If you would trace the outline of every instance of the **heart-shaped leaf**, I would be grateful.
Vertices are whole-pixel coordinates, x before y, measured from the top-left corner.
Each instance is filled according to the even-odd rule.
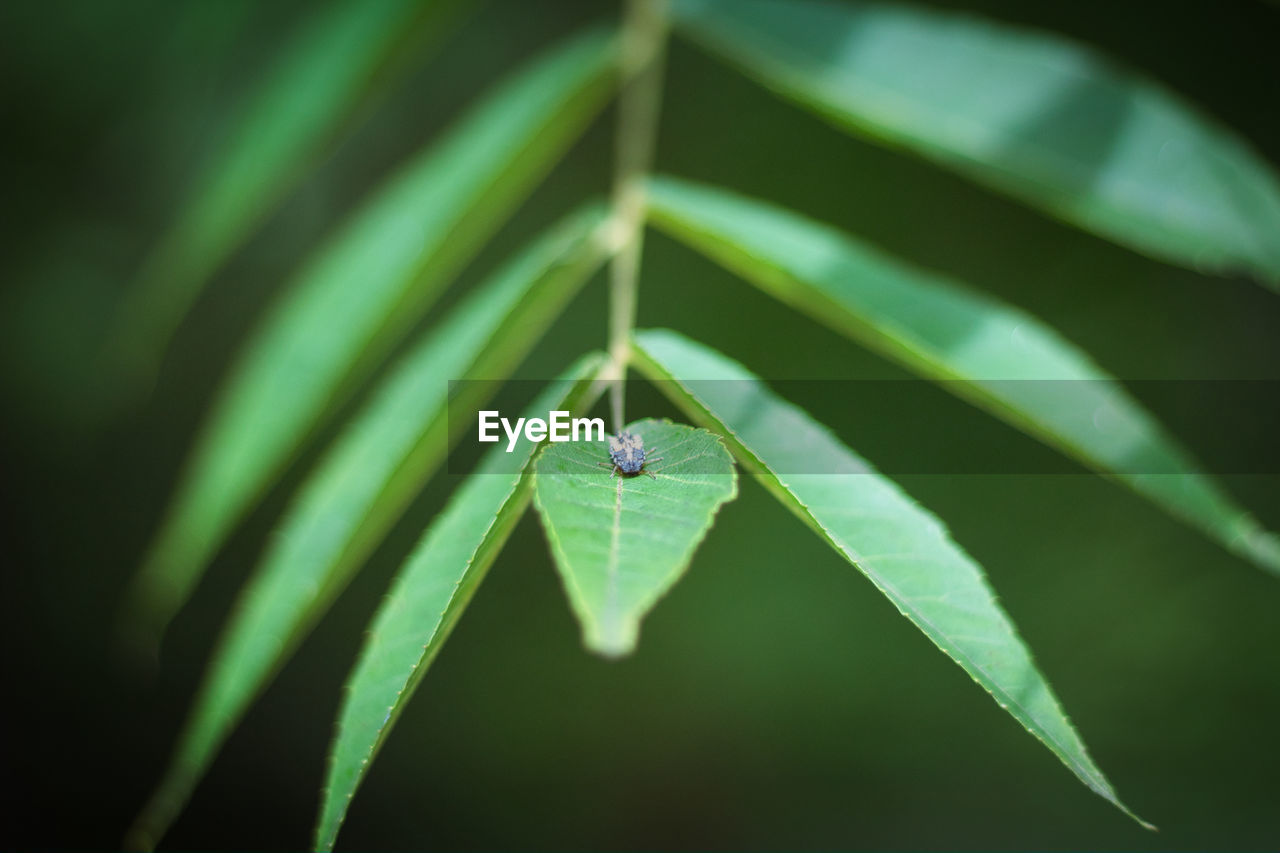
[[[737,495],[736,473],[731,457],[718,437],[702,429],[647,418],[625,428],[622,434],[636,438],[646,454],[642,470],[629,474],[612,470],[611,445],[617,447],[616,439],[549,444],[535,465],[535,500],[570,603],[582,626],[585,645],[593,651],[614,658],[634,650],[642,617],[683,574],[719,507]]]

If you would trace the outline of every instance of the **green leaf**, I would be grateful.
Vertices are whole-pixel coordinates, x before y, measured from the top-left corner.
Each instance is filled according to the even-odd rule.
[[[227,382],[204,429],[170,510],[131,591],[130,628],[145,647],[154,645],[167,622],[188,597],[212,554],[309,436],[423,312],[456,271],[494,231],[601,106],[613,85],[614,39],[609,33],[593,32],[565,43],[516,73],[470,112],[446,137],[397,174],[312,261],[259,328]]]
[[[410,0],[337,0],[311,18],[281,51],[279,58],[236,120],[225,146],[218,150],[170,228],[147,259],[139,280],[122,307],[114,342],[128,381],[141,382],[151,377],[165,344],[211,274],[237,248],[291,186],[327,149],[336,132],[385,73],[395,57],[411,44],[419,55],[427,40],[439,37],[458,3],[453,0],[423,4]]]
[[[1271,166],[1238,137],[1150,80],[1116,68],[1090,50],[1064,40],[956,14],[870,3],[821,3],[808,0],[678,0],[674,9],[680,29],[778,92],[810,108],[838,126],[908,150],[1106,238],[1160,259],[1198,269],[1224,272],[1247,270],[1280,291],[1280,184]]]
[[[400,572],[373,621],[357,663],[350,678],[338,720],[316,832],[315,847],[322,851],[331,849],[353,797],[381,745],[528,504],[532,483],[524,471],[537,446],[521,437],[513,452],[507,453],[505,441],[490,451],[428,528],[426,534]],[[528,416],[545,416],[551,410],[581,411],[589,406],[598,384],[591,382],[604,362],[602,355],[593,354],[580,361],[530,406]]]
[[[910,267],[835,230],[788,211],[713,188],[667,179],[652,181],[650,221],[785,302],[929,379],[942,380],[943,387],[1098,471],[1109,474],[1176,517],[1200,529],[1232,551],[1271,572],[1280,573],[1280,541],[1235,502],[1166,434],[1157,422],[1084,353],[1031,315],[938,275]]]
[[[656,382],[691,419],[723,435],[734,456],[791,511],[866,576],[911,621],[985,689],[1032,734],[1049,748],[1084,784],[1141,823],[1119,800],[1089,755],[1006,614],[1001,610],[979,566],[949,537],[942,523],[840,442],[828,429],[774,394],[744,367],[713,351],[664,329],[636,333],[636,367]]]
[[[439,465],[455,435],[448,435],[447,404],[469,409],[496,387],[494,382],[464,383],[455,398],[448,397],[451,379],[504,379],[545,331],[565,303],[602,264],[607,254],[602,235],[603,208],[593,207],[573,217],[524,251],[473,293],[402,360],[319,463],[291,505],[264,561],[241,595],[239,604],[220,642],[168,771],[131,834],[142,848],[159,838],[184,804],[220,746],[259,691],[290,654]]]
[[[542,452],[535,465],[535,500],[569,601],[582,626],[585,646],[609,658],[629,654],[636,645],[641,619],[686,571],[694,552],[711,526],[719,506],[737,496],[737,482],[732,460],[716,435],[686,426],[647,418],[624,429],[641,439],[648,457],[641,474],[616,475],[609,467],[610,439],[551,444]]]

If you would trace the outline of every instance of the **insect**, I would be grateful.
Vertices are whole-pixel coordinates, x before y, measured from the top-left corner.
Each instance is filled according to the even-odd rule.
[[[643,473],[656,480],[653,473],[645,469],[646,463],[655,463],[661,461],[661,457],[655,458],[647,458],[643,440],[641,436],[624,431],[609,437],[610,463],[596,463],[602,467],[612,468],[611,479],[619,473],[630,476]],[[649,452],[654,452],[657,448],[651,448]]]

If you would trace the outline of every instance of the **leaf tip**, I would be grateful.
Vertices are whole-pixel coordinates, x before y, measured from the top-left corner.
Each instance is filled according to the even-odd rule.
[[[129,827],[121,843],[121,850],[148,853],[154,849],[168,827],[177,809],[181,807],[181,799],[176,800],[170,796],[165,784],[160,787]]]
[[[142,853],[149,853],[155,848],[155,840],[147,830],[134,825],[125,835],[120,848],[126,851],[138,851]]]
[[[1156,825],[1145,820],[1139,816],[1118,800],[1114,800],[1115,804],[1124,812],[1124,814],[1133,820],[1146,831],[1157,833],[1160,831]]]
[[[1255,523],[1252,529],[1241,538],[1240,550],[1244,556],[1259,567],[1274,574],[1280,576],[1280,534],[1268,530]]]
[[[608,628],[592,627],[584,631],[583,642],[588,651],[602,658],[612,661],[620,660],[633,654],[638,644],[638,626],[635,622],[618,623]]]

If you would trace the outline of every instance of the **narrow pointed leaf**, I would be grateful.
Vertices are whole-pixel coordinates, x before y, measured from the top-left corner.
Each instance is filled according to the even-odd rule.
[[[322,851],[331,849],[355,793],[381,745],[528,504],[532,478],[524,471],[537,447],[522,437],[513,452],[507,453],[505,443],[496,446],[455,493],[446,508],[437,516],[397,577],[373,621],[348,684],[338,720],[316,832],[315,847]],[[552,384],[530,407],[527,415],[545,417],[549,410],[587,408],[603,357],[594,353],[577,363],[562,379]]]
[[[131,628],[149,646],[190,592],[214,550],[337,403],[418,318],[458,268],[478,249],[601,106],[613,83],[613,38],[595,31],[564,44],[520,70],[472,110],[447,136],[398,173],[304,270],[259,329],[224,388],[197,445],[172,506],[132,590]]]
[[[1198,269],[1224,272],[1247,271],[1280,291],[1280,183],[1273,168],[1238,137],[1152,81],[1113,66],[1090,50],[1062,39],[960,15],[904,6],[854,2],[837,4],[802,0],[681,0],[674,6],[679,28],[780,93],[817,112],[838,126],[909,150],[1101,236],[1163,260]]]
[[[908,266],[836,230],[776,207],[713,188],[670,179],[654,180],[650,192],[652,222],[788,304],[928,378],[942,381],[943,387],[1102,473],[1111,475],[1174,516],[1201,530],[1230,550],[1269,571],[1280,573],[1280,542],[1222,490],[1112,378],[1079,349],[1032,316],[939,275]]]
[[[1009,619],[998,604],[979,566],[949,536],[943,524],[797,407],[774,395],[760,380],[736,362],[670,331],[654,330],[637,333],[637,367],[660,386],[691,419],[723,435],[735,456],[770,492],[871,581],[929,639],[956,662],[1034,736],[1046,745],[1085,785],[1140,822],[1120,801],[1109,782],[1095,765]]]
[[[391,63],[394,56],[411,44],[419,54],[429,38],[439,37],[458,2],[446,0],[424,4],[409,0],[336,0],[317,12],[281,50],[279,57],[245,107],[226,142],[194,188],[190,198],[148,260],[136,286],[123,307],[115,342],[129,381],[144,381],[153,373],[164,346],[209,276],[267,215],[287,189],[321,155],[344,122]]]
[[[535,501],[569,601],[582,627],[585,646],[609,658],[629,654],[635,648],[641,619],[687,570],[693,554],[712,524],[719,507],[737,495],[736,470],[720,439],[708,431],[648,418],[628,426],[625,431],[641,438],[649,460],[642,469],[653,474],[618,475],[602,465],[610,462],[610,440],[569,442],[548,445],[535,464]]]
[[[470,295],[399,364],[316,467],[286,513],[282,526],[256,575],[250,581],[220,643],[166,775],[135,826],[133,836],[141,847],[162,835],[249,704],[349,580],[351,575],[437,468],[455,436],[448,435],[447,405],[471,406],[495,386],[492,382],[466,383],[458,399],[448,400],[451,379],[503,379],[539,338],[577,288],[599,268],[607,255],[599,226],[604,222],[604,208],[594,207],[571,218],[521,254]]]

